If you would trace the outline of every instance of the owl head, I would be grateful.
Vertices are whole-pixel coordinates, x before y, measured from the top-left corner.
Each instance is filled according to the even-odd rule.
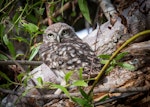
[[[72,38],[76,38],[77,36],[74,31],[72,27],[64,23],[58,22],[60,23],[56,23],[49,26],[45,31],[43,35],[43,41],[47,43],[48,42],[58,42],[58,43],[62,42],[67,39]]]

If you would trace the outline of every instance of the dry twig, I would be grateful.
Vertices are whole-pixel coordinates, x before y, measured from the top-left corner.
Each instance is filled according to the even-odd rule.
[[[15,60],[15,62],[16,62],[21,65],[28,65],[37,66],[43,63],[42,61],[34,61],[20,60]],[[6,60],[8,61],[0,61],[0,65],[16,65],[18,64],[14,63],[14,61],[10,60]]]
[[[135,92],[142,92],[149,91],[150,90],[150,86],[146,86],[142,87],[138,87],[124,88],[107,88],[109,89],[103,88],[104,89],[100,88],[102,89],[96,89],[94,90],[94,94],[102,92],[115,93],[120,93]],[[39,95],[41,96],[35,95],[28,95],[24,96],[27,97],[34,98],[39,100],[40,99],[64,99],[62,98],[68,99],[68,97],[64,94],[58,95],[52,94],[48,94],[46,95]],[[18,91],[18,93],[14,91],[4,89],[0,88],[0,91],[4,93],[7,93],[20,96],[21,95],[23,94],[21,93],[19,93]],[[79,96],[82,94],[78,93],[70,93],[70,96]]]

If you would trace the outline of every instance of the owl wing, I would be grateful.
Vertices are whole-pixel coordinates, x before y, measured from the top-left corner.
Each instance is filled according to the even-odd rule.
[[[99,60],[94,53],[90,48],[88,45],[89,44],[84,43],[80,40],[70,39],[71,40],[67,40],[63,43],[47,43],[42,45],[42,46],[40,47],[45,49],[41,49],[41,55],[44,62],[52,69],[59,70],[64,70],[62,71],[67,72],[71,70],[77,70],[81,68],[84,68],[84,73],[89,73],[89,71],[99,71],[100,67],[100,65]]]

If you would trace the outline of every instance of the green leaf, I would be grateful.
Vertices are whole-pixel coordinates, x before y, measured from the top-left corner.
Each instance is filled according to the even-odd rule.
[[[9,42],[9,44],[7,46],[13,58],[15,59],[16,52],[15,51],[14,46],[12,42]]]
[[[1,88],[7,89],[11,87],[10,86],[14,83],[9,83],[5,84],[1,84],[0,87]]]
[[[37,85],[41,87],[43,85],[43,81],[41,77],[38,77],[37,80],[38,84]]]
[[[10,41],[9,40],[6,34],[3,36],[3,40],[5,44],[8,48],[10,53],[11,53],[12,57],[15,58],[15,50],[12,42]]]
[[[43,34],[43,31],[37,31],[36,33],[32,35],[32,39],[37,37],[38,36]]]
[[[88,94],[86,94],[84,90],[80,88],[80,92],[84,98],[88,99]]]
[[[28,23],[23,23],[24,28],[28,31],[28,32],[33,33],[37,32],[39,28],[37,28],[39,27],[34,24],[32,23],[26,24]]]
[[[98,57],[104,59],[108,59],[112,56],[105,54],[101,54],[103,55],[99,55]]]
[[[73,101],[81,106],[86,107],[92,107],[91,103],[90,105],[88,101],[88,100],[81,98],[75,97],[71,97],[72,101]]]
[[[0,55],[0,60],[7,60],[8,59],[5,55],[1,54]]]
[[[105,60],[101,59],[100,62],[101,64],[105,64],[110,60]]]
[[[53,18],[55,22],[58,22],[63,21],[63,17],[61,16],[56,17],[58,18]]]
[[[22,80],[25,75],[26,74],[22,72],[22,74],[21,72],[18,76],[17,74],[17,80],[22,81]]]
[[[16,21],[17,19],[18,21],[19,15],[18,11],[17,13],[16,11],[15,15],[14,15],[12,20],[14,24]]]
[[[111,72],[109,71],[113,71],[111,70],[115,67],[113,66],[111,66],[108,68],[107,69],[105,72],[106,76],[107,75]]]
[[[30,80],[33,76],[34,75],[30,75],[27,73],[25,77],[23,79],[23,85],[26,86],[28,85],[28,81],[32,81]]]
[[[13,24],[15,28],[17,34],[19,34],[20,30],[19,32],[19,25],[21,18],[19,17],[20,13],[18,12],[16,12],[12,19]]]
[[[20,36],[16,36],[16,37],[11,39],[16,40],[18,40],[16,41],[23,42],[29,44],[29,41],[26,39]]]
[[[123,63],[119,62],[121,63],[118,63],[118,65],[128,70],[134,71],[135,69],[136,68],[132,65],[125,62]]]
[[[120,53],[116,56],[115,60],[119,60],[123,58],[124,56],[128,54],[128,52],[122,52],[124,53]]]
[[[25,90],[22,94],[22,96],[26,96],[29,91],[30,90]]]
[[[73,17],[75,17],[77,13],[74,11],[71,13],[72,18]]]
[[[86,93],[85,92],[82,88],[81,90],[81,87],[79,87],[81,95],[90,102],[92,101],[92,97]]]
[[[84,86],[85,87],[89,85],[83,80],[76,80],[75,83],[74,81],[72,85],[75,86]]]
[[[51,16],[54,12],[55,10],[55,2],[51,1],[50,4],[52,6],[49,7],[50,11]]]
[[[87,1],[85,0],[78,0],[78,4],[81,11],[86,20],[91,24],[91,21],[89,12],[87,4]]]
[[[27,86],[27,85],[29,78],[25,78],[23,81],[23,85],[26,86]]]
[[[2,40],[2,37],[3,39],[5,29],[3,24],[0,24],[0,40]]]
[[[40,47],[40,44],[37,44],[31,47],[31,53],[29,59],[30,62],[35,56],[38,52]]]
[[[66,83],[69,81],[71,76],[72,76],[73,72],[74,71],[70,71],[65,74],[65,79]]]
[[[66,95],[69,99],[70,97],[70,95],[67,89],[64,87],[60,85],[53,84],[52,87],[61,89]]]
[[[119,63],[115,61],[117,60],[113,59],[110,63],[110,65],[114,66],[118,64]]]
[[[43,15],[45,8],[40,8],[39,10],[39,14],[42,15]]]
[[[8,82],[13,83],[13,81],[11,81],[9,77],[4,73],[0,71],[0,76],[8,81]]]
[[[9,41],[7,36],[6,34],[3,36],[3,40],[6,46],[7,45],[9,44]]]
[[[19,57],[24,56],[23,52],[22,54],[17,54],[15,57],[15,59]]]
[[[80,68],[79,71],[79,79],[82,80],[83,80],[83,75],[82,77],[83,72],[83,68]]]
[[[35,12],[39,15],[43,15],[43,13],[45,9],[46,8],[43,8],[39,7],[41,8],[36,7],[35,9],[34,7]]]
[[[38,20],[40,20],[36,17],[34,16],[36,15],[30,14],[25,18],[30,22],[34,23],[38,23]]]

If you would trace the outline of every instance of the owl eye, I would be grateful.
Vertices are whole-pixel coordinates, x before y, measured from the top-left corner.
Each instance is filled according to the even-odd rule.
[[[48,33],[48,38],[50,38],[54,36],[54,35],[50,33],[49,35]]]
[[[68,34],[69,32],[67,30],[63,30],[61,34],[64,35]]]

